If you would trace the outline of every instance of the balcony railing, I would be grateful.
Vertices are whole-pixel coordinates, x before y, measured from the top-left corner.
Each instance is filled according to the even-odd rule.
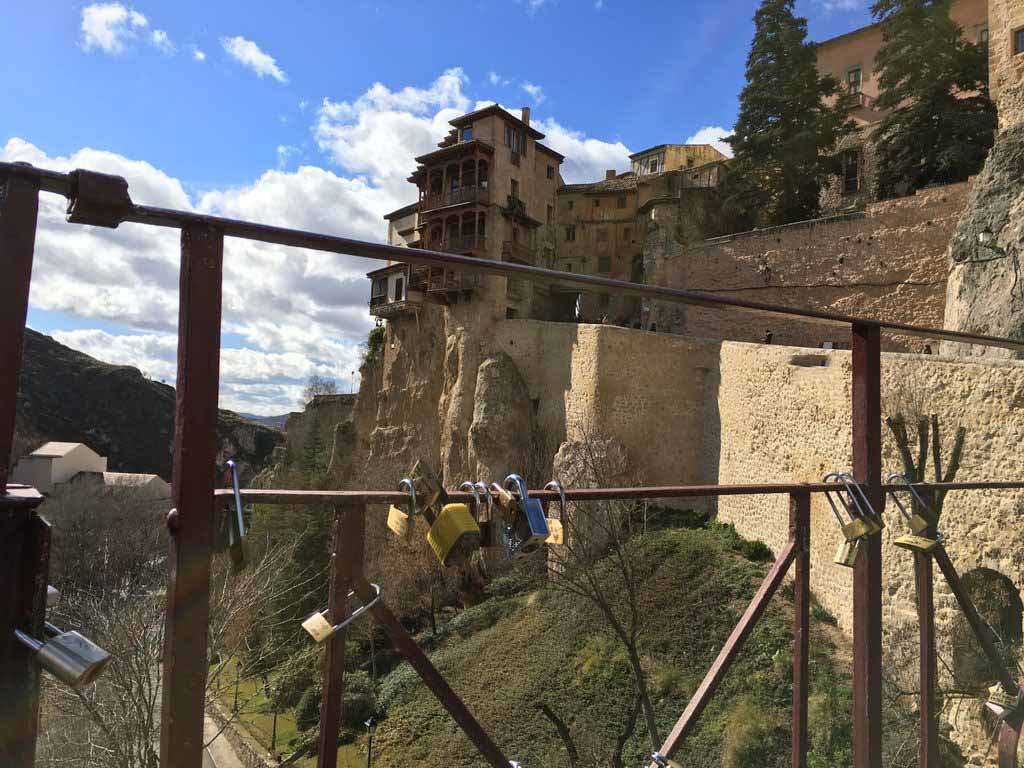
[[[444,193],[433,193],[424,197],[420,207],[421,213],[440,208],[467,203],[488,203],[490,199],[490,190],[486,184],[463,187],[459,189]]]
[[[517,241],[503,241],[502,246],[502,261],[511,261],[533,265],[535,261],[535,254],[533,249],[527,245]]]
[[[867,94],[862,91],[851,93],[851,109],[865,109],[872,110],[876,109],[876,98]]]
[[[369,303],[370,308],[372,309],[388,302],[388,296],[385,294],[379,295],[371,296]]]
[[[451,237],[431,247],[444,252],[457,253],[466,253],[486,250],[487,244],[487,238],[479,235],[463,235]]]

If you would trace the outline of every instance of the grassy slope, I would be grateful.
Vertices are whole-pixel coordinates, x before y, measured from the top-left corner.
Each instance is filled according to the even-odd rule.
[[[553,768],[567,765],[564,750],[551,725],[538,713],[537,704],[545,701],[568,722],[586,766],[598,762],[587,755],[604,756],[615,738],[631,698],[631,677],[618,645],[609,639],[596,612],[581,600],[549,586],[531,593],[484,602],[446,625],[439,639],[420,638],[433,649],[431,658],[509,757],[526,765]],[[648,622],[641,647],[650,673],[662,737],[681,712],[765,574],[768,563],[747,561],[736,552],[743,547],[731,530],[665,530],[638,539],[636,556],[651,565],[645,581],[644,602]],[[780,766],[788,764],[791,620],[788,589],[775,599],[703,717],[700,727],[678,756],[688,768],[719,766]],[[457,768],[482,765],[480,757],[407,665],[401,665],[382,683],[381,704],[387,707],[387,719],[377,728],[375,765]],[[843,764],[849,737],[833,727],[836,709],[849,719],[849,682],[833,670],[833,646],[820,627],[812,635],[812,766]],[[624,765],[639,765],[647,752],[639,730],[625,747]],[[727,728],[730,722],[746,724],[746,728]]]

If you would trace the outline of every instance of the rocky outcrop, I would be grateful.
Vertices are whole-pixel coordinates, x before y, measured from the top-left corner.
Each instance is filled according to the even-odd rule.
[[[532,404],[526,384],[512,359],[503,352],[482,361],[477,371],[475,396],[473,402],[473,420],[468,432],[468,464],[470,476],[474,478],[502,478],[513,472],[522,473],[530,466],[530,454],[533,443],[533,423]]]
[[[945,328],[1024,340],[1024,280],[1021,273],[1021,261],[1024,256],[1024,124],[1003,131],[999,136],[972,190],[967,208],[950,245],[950,273],[947,287]],[[1016,355],[1009,350],[944,343],[941,350],[948,354],[971,354],[1008,357]]]
[[[137,368],[108,364],[65,346],[42,334],[26,329],[18,401],[18,432],[33,437],[33,443],[21,444],[22,450],[32,450],[46,440],[83,442],[108,459],[110,471],[156,473],[170,482],[172,460],[175,402],[175,388],[147,379]],[[270,464],[272,451],[283,439],[280,432],[249,421],[232,412],[221,410],[218,421],[218,462],[236,456],[247,476]]]

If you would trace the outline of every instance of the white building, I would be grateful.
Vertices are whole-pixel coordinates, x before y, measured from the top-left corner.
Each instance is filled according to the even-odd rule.
[[[107,472],[107,457],[101,456],[83,443],[49,442],[19,460],[12,473],[12,482],[30,485],[45,494],[52,493],[56,485],[70,482],[84,483],[109,489],[113,492],[124,492],[130,490],[152,499],[169,499],[171,495],[170,485],[156,474]]]

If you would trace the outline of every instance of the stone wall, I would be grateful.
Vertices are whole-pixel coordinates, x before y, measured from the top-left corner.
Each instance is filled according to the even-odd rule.
[[[863,214],[854,214],[717,238],[691,248],[652,239],[645,257],[650,283],[768,303],[859,315],[934,327],[942,325],[945,301],[948,243],[966,203],[969,184],[958,184],[918,192],[913,196],[871,204]],[[661,303],[650,308],[645,326],[701,338],[761,341],[771,332],[773,343],[807,346],[849,342],[846,330],[732,311],[713,310]],[[896,350],[922,350],[923,340],[886,336],[886,348]]]
[[[992,96],[999,108],[1001,129],[1005,129],[1024,123],[1024,54],[1014,54],[1012,34],[1024,27],[1024,7],[1019,0],[989,0],[990,47],[989,52],[990,85]]]

